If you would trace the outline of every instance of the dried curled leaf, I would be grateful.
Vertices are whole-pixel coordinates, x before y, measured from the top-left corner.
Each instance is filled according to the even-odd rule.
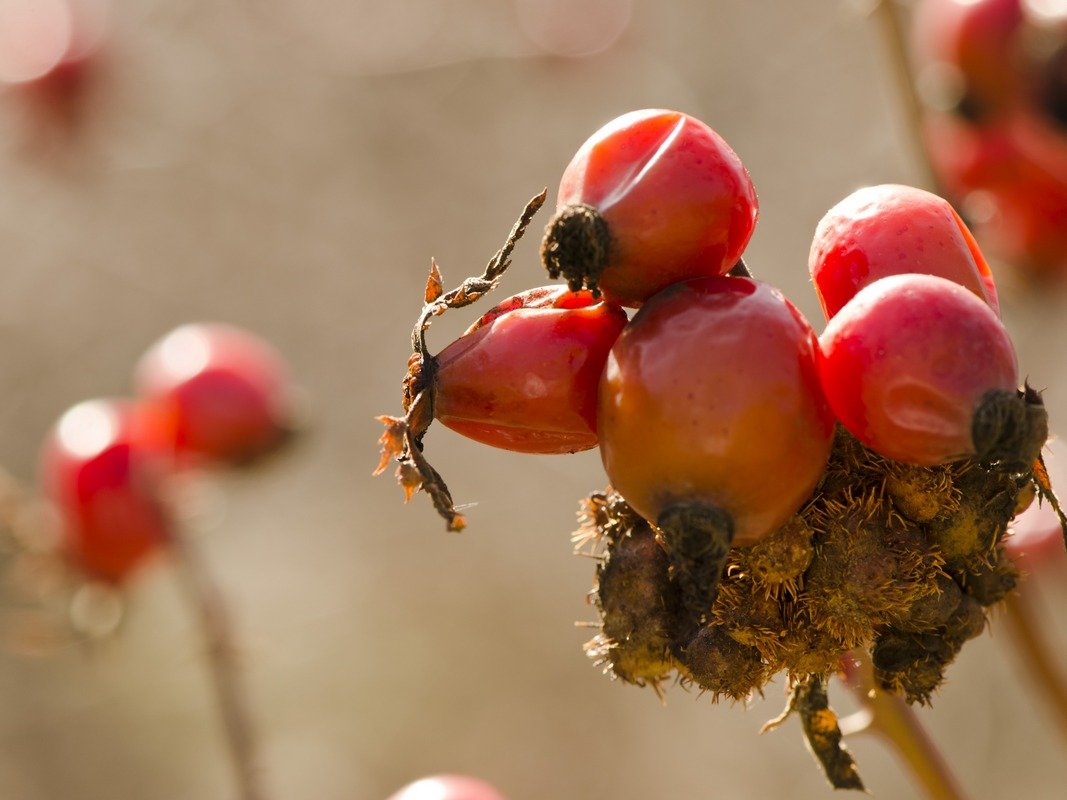
[[[827,691],[821,678],[813,677],[794,686],[784,711],[778,717],[767,722],[761,730],[761,734],[777,728],[794,712],[799,715],[807,745],[821,766],[828,781],[833,788],[866,791],[854,760],[843,741],[843,736],[836,713],[829,707]]]
[[[403,382],[404,417],[380,416],[376,418],[387,427],[379,439],[382,453],[374,475],[382,474],[392,461],[397,462],[396,476],[405,494],[405,503],[419,490],[427,494],[450,531],[461,531],[466,525],[465,517],[457,512],[450,491],[442,477],[423,455],[422,440],[433,419],[435,360],[426,348],[426,332],[431,320],[448,310],[469,305],[492,290],[510,264],[513,249],[547,196],[547,189],[530,200],[510,232],[504,245],[489,261],[482,275],[465,279],[459,286],[448,292],[443,291],[441,272],[436,262],[432,260],[424,294],[424,305],[412,332],[412,354],[408,361],[408,370]]]

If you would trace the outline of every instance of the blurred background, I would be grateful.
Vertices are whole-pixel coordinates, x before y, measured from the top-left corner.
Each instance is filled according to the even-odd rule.
[[[541,798],[822,798],[831,793],[802,742],[797,721],[761,738],[757,731],[785,702],[780,681],[744,709],[669,687],[663,706],[652,692],[610,682],[581,653],[594,563],[570,554],[578,499],[604,484],[597,454],[542,458],[491,451],[437,427],[426,437],[428,452],[467,511],[469,530],[449,535],[424,496],[405,506],[391,475],[373,479],[380,414],[400,412],[400,381],[431,255],[440,262],[447,286],[482,269],[531,195],[555,185],[577,146],[599,126],[628,109],[663,107],[684,110],[716,127],[744,160],[760,193],[761,219],[745,259],[758,275],[778,285],[813,322],[822,318],[805,267],[813,229],[827,208],[864,183],[923,181],[882,34],[865,7],[845,0],[780,3],[679,0],[113,0],[106,30],[83,75],[44,96],[21,83],[0,91],[0,450],[5,468],[24,482],[34,481],[38,444],[61,411],[85,398],[128,394],[132,364],[147,346],[180,322],[207,320],[237,323],[275,343],[311,397],[311,431],[290,453],[250,474],[206,478],[195,487],[192,529],[231,601],[262,750],[261,767],[269,798],[379,799],[420,775],[446,771],[479,774],[513,800]],[[165,560],[157,561],[129,587],[126,622],[117,636],[91,647],[65,647],[37,659],[0,652],[0,798],[224,798],[234,794],[195,622]],[[1055,797],[1067,778],[1067,764],[1049,714],[1037,704],[995,619],[991,633],[967,645],[923,720],[974,798]],[[995,264],[1023,373],[1046,392],[1053,428],[1067,420],[1067,378],[1062,365],[1067,297],[1032,291]],[[869,789],[879,799],[918,796],[888,749],[862,736],[850,743]],[[544,210],[501,285],[500,297],[545,282],[536,258]],[[1064,571],[1038,588],[1051,639],[1067,657]],[[430,348],[438,350],[481,312],[478,307],[434,324]],[[854,706],[839,686],[830,698],[842,712]]]

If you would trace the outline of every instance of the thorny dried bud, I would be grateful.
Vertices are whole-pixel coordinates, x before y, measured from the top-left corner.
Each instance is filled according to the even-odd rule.
[[[936,577],[940,574],[941,560],[937,552],[928,547],[918,526],[902,517],[875,491],[854,497],[846,493],[841,499],[826,502],[820,510],[821,533],[816,537],[816,555],[805,577],[806,606],[812,623],[844,642],[849,649],[870,640],[872,631],[880,625],[903,618],[916,601],[937,591]]]
[[[986,607],[992,606],[1004,599],[1016,586],[1018,579],[1018,571],[1004,550],[999,548],[989,560],[981,563],[962,575],[963,586],[967,594]]]
[[[782,589],[795,590],[799,581],[811,563],[814,552],[812,542],[813,530],[803,516],[797,515],[785,523],[772,534],[749,548],[735,550],[740,569],[749,575],[755,583],[763,586],[768,592],[775,593]]]
[[[954,486],[950,467],[927,468],[893,462],[889,462],[885,482],[885,489],[899,512],[912,521],[920,523],[930,522],[938,517],[953,513],[959,506],[958,490]]]
[[[616,500],[619,496],[611,493],[592,497],[587,508],[587,522],[595,531],[586,530],[578,540],[580,546],[597,538],[606,543],[602,559],[597,569],[597,584],[591,594],[601,615],[601,632],[585,645],[586,653],[607,671],[629,683],[658,686],[659,682],[669,676],[675,665],[671,656],[671,626],[678,612],[678,589],[669,579],[669,562],[649,525]]]
[[[593,495],[586,504],[576,542],[606,546],[608,559],[598,570],[598,603],[605,630],[591,645],[592,655],[606,659],[621,678],[658,685],[673,666],[683,684],[694,683],[717,698],[743,699],[760,690],[775,674],[785,671],[790,687],[818,687],[840,667],[842,653],[857,647],[871,647],[876,684],[914,703],[927,703],[963,644],[985,630],[987,607],[997,603],[1013,588],[1016,574],[1000,542],[1028,487],[1061,513],[1039,459],[1028,471],[1016,464],[967,462],[931,468],[905,466],[876,455],[839,427],[825,476],[801,512],[769,538],[753,547],[730,549],[721,567],[713,520],[704,526],[706,538],[676,536],[661,528],[656,547],[645,524],[615,492]],[[826,729],[824,769],[842,771],[834,780],[848,780],[850,759],[837,752],[833,726]],[[818,702],[812,706],[811,721],[823,720]],[[644,568],[634,561],[646,557]]]
[[[725,697],[735,700],[743,700],[755,691],[759,691],[769,678],[766,666],[756,648],[738,643],[719,626],[711,624],[703,627],[677,651],[680,660],[685,666],[678,669],[684,681],[691,681],[712,694],[713,700]]]

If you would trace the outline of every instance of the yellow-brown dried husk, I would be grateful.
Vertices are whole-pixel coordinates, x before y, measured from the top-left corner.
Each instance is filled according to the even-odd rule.
[[[885,482],[885,491],[901,514],[914,522],[924,523],[952,513],[959,507],[959,492],[954,485],[952,470],[947,467],[928,468],[888,461]]]
[[[604,543],[603,559],[597,568],[597,584],[592,594],[601,617],[601,632],[584,646],[587,654],[613,674],[625,681],[636,684],[655,683],[670,675],[674,667],[670,654],[671,626],[677,614],[677,593],[669,578],[669,564],[649,525],[617,503],[617,496],[603,495],[592,500],[586,510],[589,523],[597,532],[596,538]]]
[[[739,643],[729,636],[721,627],[710,624],[700,629],[690,640],[676,650],[676,654],[680,663],[679,671],[684,681],[691,681],[712,694],[714,701],[724,697],[734,700],[742,700],[760,689],[770,677],[757,649]]]

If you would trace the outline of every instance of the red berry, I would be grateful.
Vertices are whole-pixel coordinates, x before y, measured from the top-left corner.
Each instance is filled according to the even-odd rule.
[[[145,558],[162,547],[171,536],[170,520],[158,494],[162,474],[158,454],[146,450],[138,410],[129,401],[97,400],[81,403],[64,413],[41,447],[40,481],[46,498],[53,503],[62,521],[65,547],[74,562],[97,578],[117,582],[127,577]]]
[[[421,779],[404,787],[392,795],[387,800],[507,800],[495,788],[479,779],[460,775],[440,775]]]
[[[181,459],[196,458],[233,463],[245,462],[270,450],[283,439],[291,424],[291,388],[287,367],[276,351],[261,339],[239,328],[221,324],[191,324],[177,328],[151,347],[140,360],[135,375],[136,389],[152,410],[156,437]]]
[[[599,432],[603,462],[612,484],[642,517],[654,522],[673,504],[697,502],[717,509],[732,517],[735,544],[752,544],[788,520],[809,496],[823,472],[830,450],[834,422],[817,382],[814,333],[796,308],[771,286],[747,278],[715,277],[682,282],[646,302],[613,347],[601,384]]]
[[[645,110],[627,113],[602,128],[583,144],[563,174],[559,190],[557,215],[549,226],[541,253],[551,277],[564,276],[575,289],[583,283],[599,289],[607,300],[635,307],[668,285],[691,278],[724,274],[738,261],[752,234],[758,214],[757,198],[750,177],[736,154],[714,130],[692,117],[675,111]]]
[[[619,307],[596,301],[589,292],[571,292],[559,285],[526,291],[500,303],[436,356],[435,417],[448,427],[479,442],[514,451],[534,453],[567,453],[596,447],[596,423],[597,385],[609,350],[628,319]]]
[[[1003,444],[995,435],[993,442],[975,441],[975,418],[987,395],[1016,396],[1017,366],[1014,349],[1005,328],[990,307],[958,284],[937,276],[910,274],[882,278],[863,289],[831,319],[821,337],[820,377],[827,399],[841,423],[862,442],[885,457],[919,465],[937,465],[977,454],[984,457]]]
[[[927,273],[952,280],[970,290],[999,313],[998,297],[991,271],[975,241],[960,217],[946,200],[920,189],[898,185],[879,185],[857,190],[828,211],[817,227],[809,257],[809,270],[826,317],[831,318],[863,287],[882,277],[904,273]]]

